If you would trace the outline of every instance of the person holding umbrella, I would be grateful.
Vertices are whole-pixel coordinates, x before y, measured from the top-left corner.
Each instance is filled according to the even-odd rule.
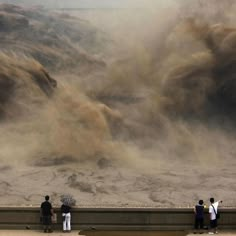
[[[61,204],[61,209],[63,225],[63,232],[71,232],[71,209],[72,205],[75,205],[75,200],[71,197],[73,196],[67,195],[62,195],[61,198],[62,206]]]

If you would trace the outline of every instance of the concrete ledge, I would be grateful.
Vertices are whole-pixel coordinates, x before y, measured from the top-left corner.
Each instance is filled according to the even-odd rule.
[[[185,208],[170,209],[150,208],[74,208],[72,211],[72,225],[73,229],[90,229],[94,228],[100,230],[189,230],[193,228],[194,216],[193,209]],[[39,220],[39,208],[31,207],[0,207],[0,229],[24,229],[29,226],[32,229],[39,229],[42,227]],[[236,209],[228,209],[220,209],[221,214],[221,218],[219,221],[220,228],[229,230],[236,229]],[[62,225],[62,220],[59,208],[56,208],[57,217],[58,221],[54,226],[55,229],[61,229]],[[206,214],[205,224],[208,225],[209,221],[207,211]]]

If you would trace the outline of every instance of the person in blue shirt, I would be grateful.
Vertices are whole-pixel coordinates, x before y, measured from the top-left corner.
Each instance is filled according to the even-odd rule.
[[[194,207],[195,219],[195,224],[194,226],[195,230],[203,230],[204,224],[204,207],[203,203],[204,204],[203,200],[199,200],[199,203]],[[199,233],[204,233],[201,231],[199,231]]]

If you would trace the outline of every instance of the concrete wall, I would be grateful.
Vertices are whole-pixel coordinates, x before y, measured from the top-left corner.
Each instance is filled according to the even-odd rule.
[[[93,228],[107,230],[187,230],[193,228],[194,217],[192,209],[164,209],[142,208],[74,208],[72,212],[72,225],[73,229],[88,229]],[[24,229],[29,226],[32,229],[37,229],[41,228],[39,218],[39,208],[13,207],[0,207],[0,229]],[[236,209],[220,209],[221,214],[221,218],[219,221],[220,228],[229,229],[236,229]],[[57,214],[58,222],[54,226],[55,229],[61,229],[62,223],[61,215],[59,209],[54,209]],[[206,214],[205,224],[208,225],[209,221],[207,211]]]

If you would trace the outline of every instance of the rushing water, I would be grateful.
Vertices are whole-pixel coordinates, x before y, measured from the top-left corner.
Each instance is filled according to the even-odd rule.
[[[225,206],[234,206],[235,158],[235,47],[236,40],[234,14],[229,14],[216,18],[198,11],[192,15],[191,19],[183,16],[187,8],[168,8],[162,9],[89,9],[70,11],[63,9],[62,15],[51,17],[29,12],[24,18],[5,17],[9,26],[19,22],[25,26],[17,30],[7,32],[1,42],[4,46],[1,67],[4,74],[1,78],[13,78],[15,84],[5,93],[1,111],[4,115],[0,126],[1,132],[0,142],[1,154],[1,205],[37,205],[46,193],[50,195],[54,205],[59,205],[60,194],[73,194],[79,204],[85,206],[147,206],[164,207],[193,206],[201,198],[208,202],[209,197],[223,198]],[[57,87],[48,95],[44,90],[46,85],[37,82],[48,79],[43,69],[36,63],[32,62],[28,55],[32,55],[46,67],[49,73],[57,82]],[[25,53],[20,59],[14,53],[18,52]],[[76,17],[69,18],[68,13]]]

